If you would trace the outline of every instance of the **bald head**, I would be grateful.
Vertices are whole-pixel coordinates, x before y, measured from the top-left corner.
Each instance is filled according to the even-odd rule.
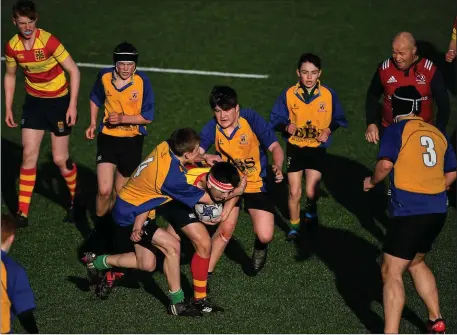
[[[400,32],[394,37],[393,44],[400,43],[408,45],[411,49],[412,48],[416,46],[416,41],[414,37],[411,33],[407,32]]]
[[[398,68],[402,70],[406,70],[417,60],[416,51],[417,51],[415,39],[411,33],[407,32],[399,32],[395,37],[392,43],[392,57],[394,61]]]

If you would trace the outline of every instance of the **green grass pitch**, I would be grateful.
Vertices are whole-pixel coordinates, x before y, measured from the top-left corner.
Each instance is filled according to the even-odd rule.
[[[57,35],[77,62],[110,64],[114,46],[127,39],[139,49],[139,66],[244,73],[268,74],[267,80],[148,72],[156,95],[157,118],[150,126],[143,153],[147,154],[175,128],[189,125],[199,130],[211,116],[207,97],[214,84],[232,85],[239,94],[242,106],[253,108],[267,118],[275,100],[282,90],[296,81],[295,67],[299,54],[311,50],[323,58],[322,82],[337,91],[349,122],[349,129],[338,129],[330,151],[329,173],[323,179],[323,196],[319,202],[321,227],[300,249],[284,241],[284,217],[279,216],[266,268],[256,277],[245,276],[243,265],[251,255],[253,242],[252,224],[244,213],[241,217],[232,242],[218,266],[212,285],[212,298],[227,309],[224,313],[206,316],[200,319],[177,318],[166,315],[166,283],[161,272],[139,275],[138,281],[116,288],[107,301],[99,301],[88,289],[85,279],[85,268],[79,263],[77,251],[91,222],[89,211],[81,214],[89,219],[76,226],[63,224],[65,192],[59,175],[50,158],[50,143],[48,135],[42,143],[37,184],[31,206],[29,227],[19,231],[11,255],[26,268],[36,297],[38,325],[42,333],[362,333],[382,330],[383,311],[378,292],[381,288],[379,279],[380,239],[385,221],[381,208],[386,205],[382,192],[367,195],[361,192],[362,180],[374,167],[377,147],[364,141],[364,102],[366,90],[378,63],[389,57],[391,39],[399,31],[408,30],[425,44],[436,62],[442,61],[450,38],[452,21],[456,11],[455,4],[448,0],[364,1],[356,0],[334,1],[138,1],[134,2],[85,0],[73,1],[37,0],[40,16],[38,26]],[[451,332],[457,330],[457,284],[455,273],[457,255],[456,202],[450,208],[447,223],[428,259],[437,279],[442,310]],[[84,132],[89,122],[89,94],[98,70],[91,68],[80,68],[82,78],[79,99],[79,119],[71,138],[71,155],[77,163],[85,186],[87,201],[94,205],[96,143],[85,139]],[[2,198],[14,198],[14,187],[21,155],[19,129],[8,129],[2,120]],[[410,278],[405,274],[407,302],[400,332],[417,333],[427,317],[426,309],[415,293]],[[2,46],[15,32],[10,16],[11,0],[2,1]],[[22,74],[18,76],[14,106],[16,122],[20,121],[21,106],[24,98]],[[187,296],[191,294],[191,278],[187,253],[182,269],[182,280]],[[451,93],[452,113],[449,131],[455,126],[456,98]],[[276,188],[275,198],[284,199],[284,189]],[[443,67],[449,77],[456,67]],[[13,330],[23,332],[17,321]]]

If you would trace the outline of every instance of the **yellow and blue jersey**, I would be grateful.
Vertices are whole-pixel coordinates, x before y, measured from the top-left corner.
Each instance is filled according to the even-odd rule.
[[[116,199],[112,212],[114,220],[118,225],[125,226],[132,225],[136,217],[142,213],[154,211],[158,207],[172,200],[177,200],[192,208],[200,199],[204,195],[204,191],[194,186],[189,184],[186,178],[186,169],[171,150],[168,143],[164,141],[155,148],[138,167],[126,184],[119,193]],[[154,212],[152,212],[149,217],[154,217]]]
[[[265,120],[256,112],[250,109],[240,109],[239,115],[238,124],[231,134],[226,134],[224,130],[218,126],[214,118],[205,125],[200,134],[201,139],[200,145],[206,152],[214,143],[217,154],[222,157],[223,161],[229,161],[237,167],[241,174],[247,174],[247,185],[245,193],[251,193],[266,192],[266,186],[265,180],[268,161],[266,151],[277,139],[275,134],[268,126]]]
[[[318,82],[309,94],[299,83],[283,91],[276,101],[270,115],[270,119],[269,126],[273,129],[279,129],[283,131],[284,139],[293,145],[300,147],[327,147],[330,145],[332,136],[324,143],[318,142],[317,138],[325,128],[329,128],[332,132],[340,126],[347,128],[347,123],[342,107],[336,94],[332,89]],[[286,126],[291,123],[297,125],[297,132],[293,135],[287,134],[284,130]]]
[[[150,82],[147,76],[141,71],[137,71],[133,74],[130,82],[119,90],[114,84],[115,67],[102,69],[98,75],[90,94],[90,99],[99,107],[104,106],[104,116],[99,128],[99,131],[104,134],[119,137],[131,137],[139,135],[147,135],[146,125],[131,124],[111,125],[108,122],[109,114],[113,112],[128,115],[137,115],[141,114],[144,119],[152,121],[154,117],[155,99],[153,90]]]
[[[391,199],[389,205],[390,216],[404,216],[447,212],[447,197],[445,189],[445,179],[444,174],[456,170],[457,164],[455,153],[442,132],[419,117],[412,117],[393,124],[387,128],[381,140],[378,158],[390,160],[394,165],[390,175]]]
[[[34,296],[26,273],[24,269],[12,259],[2,250],[1,253],[1,334],[11,333],[11,326],[15,317],[22,313],[36,308]]]

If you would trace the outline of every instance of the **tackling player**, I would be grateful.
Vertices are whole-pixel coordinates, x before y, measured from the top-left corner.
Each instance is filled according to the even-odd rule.
[[[41,143],[46,130],[51,131],[52,152],[53,160],[66,182],[70,195],[69,207],[65,221],[72,222],[77,176],[77,170],[76,165],[69,156],[69,139],[72,127],[76,124],[77,116],[77,101],[80,82],[80,74],[77,66],[68,52],[57,38],[45,30],[37,28],[38,15],[35,5],[32,1],[25,0],[17,2],[13,7],[13,22],[19,32],[6,44],[5,49],[6,70],[4,78],[5,102],[5,121],[8,127],[17,127],[12,110],[16,79],[16,74],[18,66],[24,70],[26,95],[21,120],[23,155],[20,169],[19,188],[19,198],[17,218],[17,227],[24,227],[28,225],[29,208],[36,178],[36,169]],[[68,72],[70,76],[70,92],[64,71]]]
[[[438,108],[438,112],[436,118],[436,125],[440,130],[444,131],[449,118],[450,110],[450,103],[449,98],[442,75],[433,62],[416,54],[417,51],[416,42],[412,34],[405,32],[401,32],[396,35],[392,43],[392,57],[386,60],[379,65],[373,77],[367,93],[366,102],[366,122],[367,126],[365,137],[368,142],[377,144],[387,126],[393,123],[393,117],[391,107],[391,98],[396,88],[410,85],[415,86],[422,96],[423,104],[421,112],[421,116],[425,122],[433,123],[433,102],[435,102]],[[378,102],[381,95],[383,95],[382,114],[382,121],[378,111]]]
[[[219,226],[213,238],[209,271],[212,273],[234,231],[237,222],[242,201],[244,202],[244,207],[251,217],[256,237],[252,257],[252,269],[255,274],[261,270],[266,262],[268,246],[273,237],[274,227],[274,206],[267,192],[265,179],[267,172],[267,150],[272,153],[273,161],[272,169],[277,183],[283,180],[282,169],[284,153],[273,131],[269,129],[264,119],[256,111],[249,109],[240,109],[235,90],[229,87],[221,86],[215,86],[210,95],[210,106],[214,113],[214,118],[205,125],[201,132],[200,152],[208,163],[220,159],[233,163],[238,169],[240,173],[247,176],[247,185],[244,194],[239,198],[233,198],[225,203],[223,215],[219,221],[224,223]],[[204,154],[214,144],[218,155]]]
[[[286,151],[287,159],[287,173],[289,184],[289,196],[288,201],[291,229],[288,234],[287,240],[293,240],[298,237],[300,225],[300,203],[302,191],[303,170],[306,178],[306,193],[307,199],[305,219],[306,226],[316,225],[318,221],[317,208],[317,201],[319,197],[319,187],[326,156],[326,151],[330,144],[334,131],[341,126],[347,127],[347,121],[336,93],[330,88],[321,84],[319,79],[321,75],[321,59],[314,54],[306,53],[301,56],[298,62],[296,72],[299,79],[298,83],[284,90],[277,100],[270,115],[270,127],[281,131],[287,143]]]
[[[452,31],[451,38],[448,49],[448,51],[445,58],[447,62],[451,62],[456,58],[457,48],[457,40],[456,42],[457,36],[457,15],[454,19],[453,27]]]
[[[433,243],[444,226],[447,212],[447,199],[446,190],[456,179],[457,160],[454,151],[442,132],[419,117],[423,102],[421,93],[413,86],[397,87],[392,96],[392,110],[394,123],[387,128],[381,140],[378,161],[373,176],[364,179],[364,190],[368,191],[389,175],[390,185],[392,191],[389,209],[392,222],[387,231],[383,248],[384,252],[382,265],[385,329],[385,333],[398,333],[403,308],[405,301],[405,293],[402,277],[404,271],[408,270],[413,280],[415,288],[427,307],[429,316],[428,329],[431,333],[445,333],[446,327],[440,311],[438,293],[435,277],[424,261],[426,253],[430,251]]]
[[[154,118],[154,94],[150,82],[145,73],[136,70],[138,59],[137,49],[130,43],[124,42],[115,47],[113,54],[114,68],[110,67],[100,71],[90,94],[90,102],[91,122],[86,131],[86,137],[91,140],[95,138],[97,115],[100,107],[104,105],[104,116],[99,128],[99,133],[97,137],[97,153],[96,158],[97,168],[98,190],[96,201],[96,213],[95,232],[90,239],[96,239],[99,246],[102,239],[109,236],[110,227],[107,221],[111,219],[110,215],[106,215],[113,205],[115,197],[141,162],[144,137],[147,133],[145,125],[150,123]]]
[[[195,247],[195,253],[191,262],[191,271],[193,280],[194,294],[193,304],[202,312],[212,312],[223,311],[223,309],[215,305],[207,296],[207,287],[208,271],[211,253],[211,238],[203,222],[200,222],[195,214],[193,209],[178,201],[170,201],[157,209],[157,215],[162,215],[170,224],[167,230],[179,240],[180,238],[174,229],[181,230],[189,239]],[[246,178],[244,177],[240,184],[240,176],[235,166],[228,162],[217,162],[211,168],[203,165],[187,165],[186,177],[189,184],[193,185],[207,192],[215,202],[224,202],[241,195],[246,185]],[[221,222],[219,218],[211,222],[204,222],[211,225]],[[225,216],[222,212],[221,217]]]
[[[183,128],[176,131],[171,135],[170,139],[159,144],[138,167],[116,198],[112,213],[115,223],[115,245],[121,254],[96,256],[91,253],[86,253],[86,261],[90,277],[101,271],[114,267],[139,269],[150,272],[154,271],[156,264],[155,247],[164,253],[165,257],[164,266],[164,272],[168,280],[170,293],[170,304],[167,311],[171,314],[182,316],[200,316],[201,312],[192,305],[185,302],[180,282],[180,243],[174,236],[156,225],[154,213],[157,208],[173,200],[177,200],[192,208],[197,202],[210,204],[214,202],[210,196],[202,190],[188,183],[185,176],[186,171],[184,164],[191,163],[198,158],[200,137],[193,129]]]

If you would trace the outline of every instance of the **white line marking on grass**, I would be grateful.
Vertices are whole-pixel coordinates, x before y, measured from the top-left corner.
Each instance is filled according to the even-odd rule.
[[[269,75],[261,74],[231,73],[227,72],[209,71],[193,70],[177,69],[173,69],[150,67],[138,67],[138,70],[148,72],[171,73],[179,74],[200,75],[209,76],[232,77],[242,78],[261,79],[265,79],[269,78]],[[111,64],[106,64],[84,63],[76,63],[79,67],[94,68],[104,68],[114,66]],[[1,59],[3,61],[6,59],[2,56]]]

